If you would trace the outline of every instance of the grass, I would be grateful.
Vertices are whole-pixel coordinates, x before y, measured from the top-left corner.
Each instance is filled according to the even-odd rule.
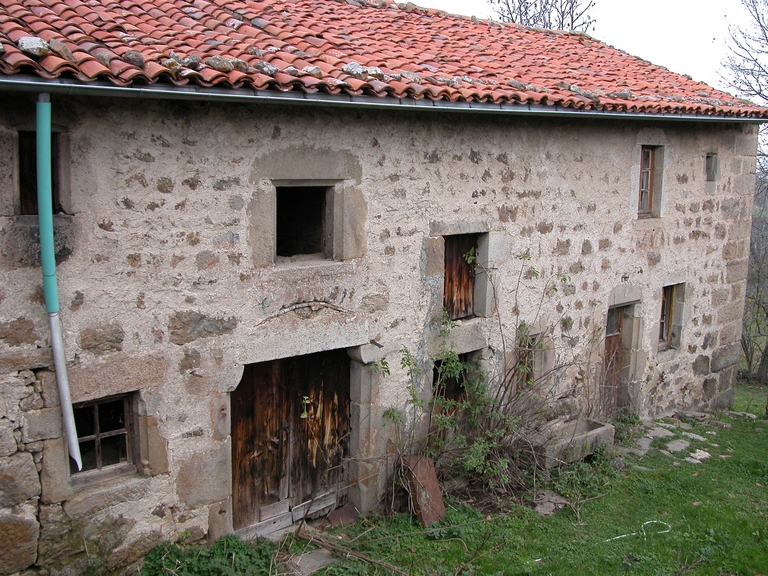
[[[760,416],[765,416],[766,402],[768,394],[768,390],[763,386],[746,382],[742,382],[737,389],[737,392],[734,404],[734,411],[747,412]]]
[[[578,522],[574,509],[566,507],[549,517],[541,517],[531,508],[509,504],[507,514],[487,516],[456,501],[449,502],[445,521],[425,532],[410,516],[368,519],[337,533],[334,542],[395,566],[411,574],[596,575],[630,574],[637,575],[745,575],[768,574],[768,423],[723,415],[712,424],[693,423],[691,429],[674,428],[675,436],[655,442],[662,449],[673,437],[690,441],[689,449],[672,457],[653,449],[641,458],[624,457],[621,472],[614,465],[615,459],[606,454],[589,465],[582,463],[563,469],[554,480],[555,487],[572,498],[603,495],[580,506]],[[765,404],[765,390],[744,389],[737,394],[737,409],[761,415]],[[383,569],[360,563],[342,562],[328,568],[327,574],[384,574]],[[697,449],[709,451],[712,456],[699,464],[688,463],[682,458]],[[682,433],[693,433],[706,439],[698,442]]]
[[[446,519],[426,531],[409,515],[361,518],[354,526],[334,530],[324,537],[339,546],[392,565],[413,576],[453,574],[554,575],[768,575],[768,422],[759,419],[733,418],[723,414],[706,423],[666,421],[674,436],[654,441],[654,446],[663,450],[670,440],[678,438],[691,442],[685,451],[670,456],[654,448],[643,457],[602,453],[592,463],[578,463],[553,474],[551,487],[581,503],[577,511],[566,506],[550,517],[541,517],[531,507],[505,502],[505,513],[485,514],[458,501],[448,500]],[[357,560],[341,559],[316,574],[339,575],[389,574],[385,568]],[[741,388],[737,394],[737,410],[762,415],[765,404],[765,389]],[[712,455],[697,465],[683,459],[698,448]],[[171,558],[176,569],[185,562],[166,548],[154,558]],[[260,555],[258,568],[249,573],[260,574],[266,565],[273,575],[275,564]],[[224,574],[230,572],[205,571],[201,565],[199,574]],[[197,559],[201,559],[200,549],[193,549]],[[160,569],[152,574],[174,574]],[[693,433],[704,440],[685,436]]]

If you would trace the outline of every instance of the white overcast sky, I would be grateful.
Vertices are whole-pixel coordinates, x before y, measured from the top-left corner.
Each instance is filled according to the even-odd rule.
[[[597,21],[590,35],[615,47],[681,74],[687,74],[716,88],[727,89],[720,77],[721,63],[727,54],[727,42],[729,38],[729,25],[743,25],[748,23],[748,15],[739,0],[644,0],[640,3],[629,0],[595,0],[596,5],[591,14]],[[493,15],[493,10],[487,0],[413,0],[418,6],[438,8],[455,14],[474,15],[480,18],[486,18]]]

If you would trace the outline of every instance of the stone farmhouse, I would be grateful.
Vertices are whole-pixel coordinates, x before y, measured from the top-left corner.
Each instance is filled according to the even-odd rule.
[[[376,508],[384,491],[391,429],[383,413],[407,403],[409,378],[399,362],[399,350],[408,349],[422,370],[417,392],[428,400],[444,310],[456,323],[449,336],[456,351],[492,375],[522,361],[548,405],[548,418],[564,420],[626,408],[646,417],[679,409],[727,407],[732,398],[743,312],[758,123],[768,120],[768,111],[579,34],[504,25],[381,0],[0,0],[0,574],[77,574],[90,567],[104,574],[124,570],[159,542],[258,533],[351,501],[361,512]],[[514,346],[521,325],[539,344],[524,354]]]

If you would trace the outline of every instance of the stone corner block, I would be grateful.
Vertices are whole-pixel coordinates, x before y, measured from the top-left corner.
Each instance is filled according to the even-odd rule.
[[[72,491],[69,480],[68,459],[64,438],[48,439],[43,442],[43,451],[42,468],[40,472],[41,494],[41,502],[46,503],[54,503],[63,501],[71,497]]]
[[[694,360],[692,368],[694,375],[699,376],[705,376],[709,374],[711,370],[710,358],[704,355],[700,355]]]
[[[9,508],[22,503],[29,499],[40,495],[41,489],[40,482],[32,454],[25,452],[21,452],[7,458],[0,458],[0,506]]]
[[[14,433],[14,425],[10,420],[2,418],[4,419],[0,419],[0,457],[10,456],[16,452],[18,448]]]
[[[379,361],[387,356],[392,354],[401,348],[400,343],[391,343],[387,345],[379,346],[372,344],[366,344],[359,346],[352,347],[347,349],[348,354],[351,359],[366,365]]]
[[[27,443],[61,437],[62,435],[62,423],[61,410],[58,408],[45,408],[38,410],[32,410],[24,413],[21,426],[22,434],[22,442]]]
[[[141,452],[141,463],[145,473],[154,476],[167,473],[169,468],[166,439],[161,436],[156,418],[149,416],[139,416],[139,422],[140,438],[142,439]]]
[[[41,392],[45,408],[58,407],[60,404],[56,375],[54,371],[45,370],[47,371],[40,371],[37,375],[37,377],[40,382],[42,391]]]
[[[35,507],[31,505],[25,505],[13,511],[0,509],[0,575],[8,575],[23,570],[34,564],[37,559],[37,554],[40,526],[35,516]]]
[[[711,372],[719,372],[734,365],[739,361],[741,354],[741,347],[739,342],[717,348],[712,354],[711,367]]]
[[[462,354],[481,350],[489,346],[485,328],[486,324],[484,318],[473,318],[468,320],[457,321],[449,336],[449,342],[454,346],[457,353]],[[442,339],[436,332],[429,340],[428,348],[430,353],[434,356],[438,354],[443,347]]]
[[[733,407],[735,399],[735,388],[730,388],[720,393],[711,400],[708,407],[710,411],[725,410],[729,410]]]
[[[444,259],[444,240],[442,236],[436,237],[425,237],[423,243],[423,277],[438,276],[443,276],[445,268]]]
[[[176,481],[176,491],[179,498],[188,508],[195,508],[202,505],[206,505],[224,500],[229,496],[229,476],[228,472],[230,468],[228,443],[224,442],[217,448],[211,451],[198,453],[193,455],[181,463]]]
[[[145,498],[150,494],[152,486],[152,479],[138,475],[133,475],[115,478],[89,487],[84,487],[73,493],[64,504],[64,512],[72,519],[87,517],[113,506],[117,503],[137,502]]]
[[[231,510],[231,502],[228,500],[219,502],[208,505],[208,529],[207,538],[210,544],[222,536],[232,533],[233,529]]]
[[[375,510],[380,504],[379,478],[381,471],[378,464],[374,462],[369,462],[353,460],[350,463],[350,476],[358,481],[352,483],[349,494],[350,501],[361,514]]]

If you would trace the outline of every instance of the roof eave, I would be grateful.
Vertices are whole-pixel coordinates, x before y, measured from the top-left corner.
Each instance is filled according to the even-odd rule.
[[[425,110],[548,117],[613,118],[660,121],[729,122],[763,123],[768,122],[768,117],[712,115],[697,114],[629,112],[579,109],[553,105],[464,102],[453,102],[438,100],[385,97],[362,95],[354,96],[346,94],[308,93],[299,90],[286,92],[240,88],[202,87],[198,85],[177,86],[153,85],[122,87],[103,81],[96,81],[86,84],[79,81],[62,78],[44,79],[29,75],[0,76],[0,92],[50,93],[59,95],[206,101],[277,104],[297,104],[360,108]]]

